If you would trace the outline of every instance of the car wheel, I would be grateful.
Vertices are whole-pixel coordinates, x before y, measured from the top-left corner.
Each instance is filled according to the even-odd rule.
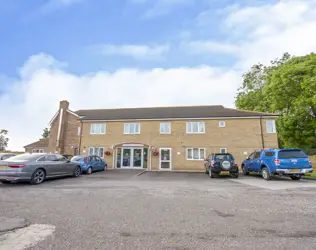
[[[214,173],[213,175],[211,170],[207,171],[210,173],[208,173],[210,178],[214,178]]]
[[[92,173],[92,169],[93,168],[89,167],[86,172],[87,174],[91,174]]]
[[[12,182],[8,181],[1,181],[2,184],[10,184]]]
[[[41,184],[45,179],[46,175],[45,171],[42,169],[37,169],[33,174],[31,178],[30,184],[35,185]]]
[[[233,172],[232,177],[237,179],[239,176],[239,174],[238,173],[234,173]]]
[[[242,170],[244,175],[249,175],[249,172],[247,171],[245,166],[243,164],[242,166]]]
[[[75,168],[73,173],[73,177],[79,177],[81,174],[81,168],[79,166],[75,166],[77,167]]]
[[[301,176],[291,176],[289,177],[293,180],[300,180],[301,178]]]
[[[264,167],[263,169],[262,167],[262,177],[266,180],[270,180],[271,178],[271,176],[269,172],[268,168]]]

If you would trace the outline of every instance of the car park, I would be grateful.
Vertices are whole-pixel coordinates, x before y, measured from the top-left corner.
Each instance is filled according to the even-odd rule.
[[[272,175],[287,176],[294,180],[300,180],[305,173],[309,173],[313,172],[313,170],[311,162],[307,155],[302,150],[293,148],[289,148],[287,149],[272,149],[258,150],[249,155],[242,163],[242,168],[244,175],[249,175],[250,172],[254,172],[261,173],[263,178],[266,180],[270,180]]]
[[[91,156],[85,155],[78,155],[80,156],[75,156],[70,160],[73,162],[80,165],[82,169],[83,173],[90,174],[93,172],[98,171],[103,171],[107,168],[107,164],[103,159],[96,155],[89,155]]]
[[[78,164],[71,162],[61,155],[57,154],[31,153],[33,154],[26,153],[26,154],[17,155],[4,161],[0,161],[0,182],[5,183],[15,182],[22,181],[28,181],[29,183],[34,185],[42,183],[46,179],[61,177],[66,176],[70,176],[77,177],[81,175],[81,169],[80,164]]]
[[[8,153],[0,153],[0,161],[3,160],[5,160],[11,157],[16,156],[16,154]]]
[[[232,154],[228,153],[213,153],[212,155],[211,153],[207,159],[206,158],[204,163],[205,167],[205,173],[207,173],[211,179],[212,178],[213,178],[220,175],[226,175],[231,176],[235,178],[238,178],[239,174],[238,166],[235,162],[235,160]]]

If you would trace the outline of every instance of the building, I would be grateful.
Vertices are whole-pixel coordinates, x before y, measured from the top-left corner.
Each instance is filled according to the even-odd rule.
[[[25,152],[34,153],[42,153],[49,152],[48,148],[49,140],[48,138],[44,138],[32,143],[25,146],[24,145],[25,151]]]
[[[50,122],[51,130],[48,145],[48,151],[74,155],[81,154],[95,154],[105,159],[110,168],[146,168],[150,170],[199,171],[204,169],[203,161],[211,152],[231,152],[239,163],[252,151],[259,148],[278,148],[278,143],[275,122],[277,115],[257,112],[252,112],[226,108],[222,106],[193,106],[121,109],[103,109],[70,111],[68,101],[61,101],[59,109]]]

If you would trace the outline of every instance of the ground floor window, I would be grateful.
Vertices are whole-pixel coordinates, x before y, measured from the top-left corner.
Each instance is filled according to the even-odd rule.
[[[187,160],[204,160],[205,158],[205,149],[203,148],[188,148],[187,151]]]
[[[220,153],[227,153],[227,149],[225,148],[220,148]]]
[[[44,153],[44,150],[42,149],[34,149],[33,148],[32,153]]]
[[[96,155],[102,158],[104,157],[104,148],[98,147],[90,147],[89,149],[89,153],[87,154],[92,155]]]

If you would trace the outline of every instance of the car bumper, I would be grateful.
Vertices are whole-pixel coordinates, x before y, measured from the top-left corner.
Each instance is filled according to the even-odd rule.
[[[215,167],[211,167],[210,169],[213,174],[228,174],[226,175],[234,174],[238,174],[239,172],[238,167],[233,167],[228,170],[227,170],[220,168]]]
[[[0,172],[0,181],[9,181],[13,182],[22,181],[27,181],[31,180],[31,175],[30,177],[27,173],[19,172]]]
[[[293,172],[293,169],[276,169],[276,173],[286,175],[295,175],[299,174],[304,175],[306,173],[311,173],[313,172],[313,168],[307,168],[305,169],[298,169],[297,171]]]

